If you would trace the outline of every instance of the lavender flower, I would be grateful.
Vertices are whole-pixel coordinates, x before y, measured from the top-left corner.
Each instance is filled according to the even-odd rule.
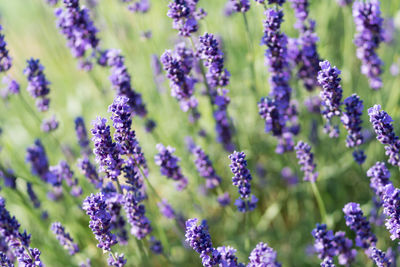
[[[258,104],[259,114],[261,118],[265,120],[265,131],[266,133],[271,132],[275,136],[281,136],[286,122],[285,116],[281,116],[276,104],[275,100],[269,97],[264,97],[266,98],[261,98],[260,102]]]
[[[336,1],[338,4],[339,5],[343,7],[348,5],[352,4],[353,0],[336,0]]]
[[[37,196],[33,189],[32,184],[28,182],[27,183],[27,192],[29,197],[33,204],[35,208],[39,208],[41,205],[40,201]]]
[[[346,238],[345,233],[340,231],[335,233],[334,240],[334,246],[337,250],[335,254],[339,255],[338,256],[339,264],[343,265],[348,266],[355,260],[357,253],[356,249],[352,249],[353,243],[350,239]]]
[[[334,235],[332,231],[333,230],[327,230],[327,226],[324,224],[317,224],[315,229],[313,229],[312,234],[315,240],[314,243],[314,247],[320,259],[333,258],[336,254],[336,249],[334,241]]]
[[[323,267],[335,267],[335,266],[334,262],[332,258],[326,257],[328,258],[326,258],[321,262],[320,266]]]
[[[12,64],[12,59],[9,54],[9,52],[7,48],[7,44],[5,41],[5,37],[1,32],[3,29],[1,25],[0,26],[0,72],[5,72],[9,70],[11,68]]]
[[[253,210],[255,207],[257,202],[257,198],[252,195],[250,199],[251,191],[251,187],[250,183],[252,179],[250,172],[247,167],[247,162],[245,158],[246,156],[244,152],[236,152],[236,151],[229,156],[231,162],[230,167],[232,172],[234,175],[232,178],[233,185],[238,187],[238,191],[240,195],[240,199],[236,200],[235,204],[240,212],[245,212]]]
[[[50,82],[46,78],[43,71],[44,69],[43,65],[41,65],[39,59],[35,59],[31,58],[32,59],[27,60],[27,66],[22,73],[27,76],[28,84],[27,89],[31,96],[36,99],[36,107],[42,112],[48,110],[49,106],[50,100],[47,95],[48,95],[50,91],[49,86]]]
[[[0,251],[0,265],[6,267],[14,267],[14,265],[11,260],[7,257],[7,255]]]
[[[222,207],[227,206],[230,204],[231,200],[230,196],[228,192],[226,192],[218,196],[217,200],[218,202]]]
[[[93,123],[93,127],[91,131],[93,135],[92,141],[94,142],[94,153],[96,157],[96,162],[98,162],[100,166],[99,170],[106,172],[107,177],[114,180],[117,179],[121,172],[122,159],[120,157],[120,148],[117,144],[113,142],[110,134],[110,126],[106,125],[107,120],[104,118],[98,117]]]
[[[47,4],[51,6],[54,6],[58,4],[58,0],[46,0]]]
[[[158,240],[153,236],[150,239],[150,249],[153,253],[158,254],[162,254],[163,252],[163,247],[160,241]]]
[[[195,163],[198,172],[201,177],[205,178],[206,182],[206,187],[209,189],[216,188],[214,187],[220,186],[219,185],[221,181],[221,177],[217,175],[212,163],[208,156],[205,153],[200,146],[195,146],[191,151],[191,152],[195,157],[194,163]]]
[[[72,196],[77,197],[81,195],[82,194],[82,190],[80,186],[79,187],[77,178],[74,178],[74,174],[70,167],[66,161],[62,160],[63,161],[60,161],[58,165],[50,167],[50,171],[57,177],[57,184],[60,185],[63,180],[64,180],[71,189],[70,193],[71,193]]]
[[[111,224],[110,228],[115,235],[119,244],[124,245],[128,245],[128,234],[125,228],[126,222],[122,214],[122,207],[124,199],[122,194],[119,194],[115,192],[104,192],[106,199],[107,210],[110,214],[111,218]]]
[[[386,216],[386,221],[385,225],[389,232],[390,232],[391,236],[391,240],[400,239],[400,210],[399,206],[400,196],[400,190],[396,188],[391,184],[387,184],[384,189],[382,196],[383,206],[383,212]]]
[[[400,166],[400,158],[399,154],[400,148],[400,142],[398,136],[395,135],[394,129],[392,124],[393,120],[384,110],[381,110],[381,105],[375,105],[368,109],[368,114],[373,127],[377,136],[377,140],[384,144],[386,152],[385,153],[389,158],[388,162],[395,166]]]
[[[308,16],[308,9],[309,5],[308,0],[290,0],[292,8],[294,9],[294,11],[297,21],[295,25],[296,26],[299,28],[300,27],[303,25]]]
[[[20,93],[20,86],[18,82],[10,77],[11,76],[4,76],[2,80],[2,83],[6,85],[6,94],[7,96],[11,95],[15,95]]]
[[[41,125],[41,129],[42,131],[48,133],[46,132],[51,132],[57,129],[59,125],[59,123],[54,115],[52,117],[48,119],[44,119]]]
[[[175,149],[169,146],[165,147],[161,144],[157,144],[156,147],[159,152],[155,157],[155,161],[156,165],[160,166],[161,174],[177,182],[177,190],[183,190],[187,185],[188,181],[186,177],[182,174],[180,166],[179,167],[178,163],[181,159],[173,155]]]
[[[179,101],[182,111],[186,112],[190,110],[195,113],[198,113],[197,109],[198,102],[194,95],[194,86],[197,80],[189,76],[190,71],[192,67],[192,64],[185,64],[185,60],[189,58],[194,58],[192,53],[190,50],[190,54],[185,53],[182,55],[186,58],[179,58],[176,51],[174,52],[167,50],[161,57],[161,61],[164,67],[164,69],[167,73],[167,77],[170,81],[171,95]],[[189,50],[183,47],[182,49],[186,49],[189,53]]]
[[[150,4],[149,0],[139,0],[133,3],[128,6],[128,10],[129,10],[134,13],[146,13],[148,12],[150,8]]]
[[[133,194],[129,192],[129,193],[125,194],[123,203],[125,211],[127,215],[127,219],[131,226],[131,234],[135,236],[138,240],[145,238],[149,234],[150,234],[152,230],[149,219],[145,215],[145,209],[144,205],[140,204]]]
[[[228,0],[231,7],[232,8],[232,12],[239,12],[243,13],[247,12],[250,8],[250,0]]]
[[[367,176],[370,177],[370,186],[371,188],[375,193],[378,197],[378,198],[382,200],[385,186],[391,183],[390,181],[390,177],[391,175],[384,162],[376,162],[375,165],[370,168],[367,172]]]
[[[386,258],[386,253],[374,247],[371,250],[371,257],[374,261],[377,266],[380,267],[390,267],[391,265],[390,259],[387,256]]]
[[[384,39],[381,14],[380,9],[380,4],[378,0],[373,0],[366,2],[358,0],[353,3],[353,15],[356,26],[357,33],[356,33],[354,42],[357,47],[357,57],[362,61],[361,72],[368,77],[371,88],[378,91],[382,86],[382,82],[380,76],[382,72],[382,61],[379,57],[376,52],[380,44]]]
[[[352,230],[356,233],[356,237],[355,242],[356,246],[360,247],[366,250],[370,248],[370,247],[374,247],[377,241],[376,236],[372,232],[370,225],[366,218],[364,216],[359,204],[351,202],[346,204],[343,210],[345,215],[346,225]]]
[[[79,252],[79,249],[77,244],[73,242],[73,240],[69,234],[69,233],[65,231],[65,229],[60,222],[56,222],[51,225],[51,229],[56,236],[57,239],[64,248],[68,250],[70,255],[74,255],[75,253]]]
[[[94,25],[91,19],[89,14],[89,10],[84,7],[80,8],[79,0],[64,0],[64,9],[60,8],[55,11],[55,15],[57,16],[57,26],[59,27],[60,31],[65,37],[67,40],[67,44],[70,49],[73,56],[81,59],[85,57],[89,53],[88,49],[96,50],[99,44],[99,40],[96,35],[98,31]]]
[[[82,117],[77,117],[75,120],[75,130],[78,141],[78,143],[81,148],[83,154],[87,156],[89,156],[91,153],[90,148],[89,146],[90,142],[88,138],[87,132],[84,120]]]
[[[316,165],[314,162],[314,156],[312,152],[311,154],[311,147],[306,143],[302,141],[299,141],[296,146],[295,148],[296,152],[296,156],[298,159],[301,166],[301,169],[304,173],[304,181],[306,181],[315,182],[318,176],[318,172],[315,172]]]
[[[198,253],[199,253],[203,263],[203,266],[215,266],[215,249],[213,248],[211,238],[208,230],[208,226],[206,220],[203,220],[199,226],[198,223],[198,218],[195,218],[187,220],[186,225],[186,232],[185,236],[186,238],[186,242]]]
[[[54,179],[54,175],[53,174],[49,172],[49,166],[47,156],[44,148],[40,140],[36,138],[34,145],[31,145],[33,146],[27,148],[26,159],[26,161],[30,163],[31,167],[31,170],[32,174],[39,176],[43,181],[47,182],[52,183]]]
[[[105,251],[110,251],[112,246],[117,243],[115,235],[111,233],[110,229],[111,223],[111,216],[107,210],[107,206],[105,200],[104,193],[98,193],[95,195],[92,194],[85,199],[83,203],[83,208],[90,217],[91,220],[89,226],[92,230],[95,236],[99,243],[97,246]]]
[[[269,247],[267,243],[263,243],[261,242],[257,244],[257,245],[252,251],[250,254],[249,259],[250,261],[247,267],[280,267],[281,265],[277,260],[277,253],[273,249]]]
[[[238,263],[238,259],[235,254],[236,254],[237,250],[232,247],[228,246],[224,246],[220,247],[217,247],[218,257],[219,266],[241,267],[242,267],[246,266],[242,263]]]
[[[174,210],[170,204],[168,203],[166,199],[161,200],[163,201],[157,203],[158,206],[160,211],[165,217],[169,219],[173,219],[176,218],[176,214]]]
[[[118,96],[126,96],[129,100],[129,104],[131,107],[134,114],[144,118],[147,114],[147,110],[144,102],[143,102],[141,94],[135,91],[131,84],[131,77],[125,65],[125,61],[124,56],[120,55],[120,51],[114,49],[110,49],[102,52],[98,61],[99,65],[107,66],[111,68],[111,74],[109,78],[114,89],[115,89]]]
[[[193,33],[197,32],[198,28],[198,24],[197,20],[203,18],[204,11],[201,9],[197,9],[197,1],[189,0],[172,0],[168,5],[168,9],[167,16],[173,19],[173,28],[178,30],[180,35],[185,37],[189,37]]]
[[[217,141],[221,143],[226,151],[232,152],[235,146],[232,141],[233,131],[231,123],[231,119],[229,118],[227,110],[230,99],[227,95],[229,91],[225,89],[217,89],[217,95],[215,98],[215,104],[217,108],[214,112],[214,118],[216,122],[216,126],[215,127],[217,135]]]
[[[340,84],[341,78],[338,76],[342,73],[335,67],[331,67],[330,61],[324,61],[320,63],[321,70],[318,73],[318,81],[321,86],[323,90],[320,95],[322,102],[323,109],[321,113],[327,121],[325,126],[325,130],[329,135],[331,137],[337,138],[339,134],[339,130],[336,125],[332,125],[331,120],[336,116],[340,116],[341,112],[341,105],[342,93],[343,91]]]
[[[17,177],[15,175],[13,169],[3,170],[0,165],[0,178],[4,180],[4,186],[8,187],[12,189],[16,189],[16,181]]]
[[[92,184],[96,186],[96,188],[100,187],[101,186],[102,180],[99,176],[96,170],[96,167],[91,163],[89,158],[85,156],[83,158],[79,159],[77,165],[79,169],[80,169],[82,173]]]
[[[107,262],[109,266],[121,267],[125,266],[125,265],[127,261],[124,257],[124,256],[123,252],[122,254],[115,253],[114,257],[110,252]]]

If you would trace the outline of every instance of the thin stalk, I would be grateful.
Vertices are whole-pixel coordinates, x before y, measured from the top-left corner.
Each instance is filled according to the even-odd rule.
[[[118,177],[116,180],[117,188],[117,190],[119,194],[123,194],[123,191],[120,183]]]
[[[311,184],[312,190],[317,201],[321,217],[322,222],[328,223],[327,222],[326,210],[324,202],[321,196],[317,186],[316,186],[315,182],[311,182]]]
[[[254,52],[254,47],[252,42],[252,38],[249,27],[247,17],[245,13],[242,13],[243,18],[245,26],[247,39],[250,52],[249,54],[250,56],[249,64],[250,70],[252,77],[252,83],[250,87],[254,94],[256,93],[257,89],[257,83],[255,70],[254,63],[255,59]]]

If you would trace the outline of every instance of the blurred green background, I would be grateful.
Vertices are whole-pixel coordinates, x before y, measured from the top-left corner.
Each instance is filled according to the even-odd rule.
[[[257,101],[269,92],[267,67],[264,66],[264,47],[259,45],[263,30],[263,8],[253,1],[248,16],[251,40],[247,36],[241,13],[228,17],[223,15],[225,0],[201,0],[199,4],[209,15],[201,22],[198,34],[209,32],[222,37],[227,67],[231,74],[229,113],[233,119],[236,130],[234,139],[238,144],[238,149],[245,151],[253,177],[252,190],[259,199],[259,206],[251,214],[245,232],[242,225],[243,217],[231,203],[234,213],[220,207],[216,201],[217,193],[212,191],[205,195],[198,190],[203,181],[198,175],[191,157],[185,147],[184,137],[190,135],[210,156],[218,173],[223,179],[222,188],[230,192],[233,200],[237,198],[236,188],[232,186],[228,155],[215,140],[214,123],[207,98],[200,94],[201,86],[196,87],[202,115],[199,124],[208,134],[207,138],[195,136],[197,130],[188,122],[187,115],[180,110],[178,102],[170,96],[168,81],[164,83],[165,93],[159,92],[154,81],[150,60],[152,54],[160,55],[167,49],[172,49],[178,38],[177,31],[172,29],[172,20],[166,16],[168,0],[153,0],[148,14],[132,14],[121,1],[102,0],[91,13],[99,32],[101,47],[120,49],[125,57],[134,88],[141,93],[149,111],[149,116],[158,123],[154,134],[144,133],[144,120],[135,117],[133,125],[150,167],[150,180],[162,197],[167,199],[173,207],[187,218],[207,219],[214,246],[229,245],[237,248],[240,262],[246,262],[250,251],[258,242],[266,242],[278,252],[278,259],[285,266],[317,266],[319,259],[314,255],[306,254],[307,247],[313,242],[311,231],[321,218],[309,183],[301,182],[294,186],[288,186],[279,173],[283,167],[290,166],[302,178],[294,153],[279,155],[275,153],[276,139],[264,132],[264,123],[258,114]],[[3,187],[0,194],[6,198],[8,208],[32,236],[32,246],[41,249],[43,262],[48,266],[77,266],[82,259],[91,258],[93,266],[106,266],[106,258],[96,246],[96,241],[88,226],[88,217],[76,205],[95,190],[72,165],[85,193],[76,200],[67,195],[62,202],[51,202],[46,197],[48,186],[30,173],[30,167],[24,161],[26,148],[33,143],[35,138],[41,138],[52,166],[64,157],[56,139],[71,148],[77,158],[79,150],[74,130],[75,116],[84,116],[88,130],[91,122],[97,116],[109,117],[107,106],[112,103],[114,92],[108,79],[109,71],[95,65],[91,73],[78,70],[76,61],[71,55],[64,38],[58,31],[53,9],[42,0],[1,0],[0,5],[0,21],[14,64],[9,73],[20,82],[22,95],[34,111],[34,101],[26,91],[26,78],[21,74],[29,57],[39,58],[45,69],[45,73],[50,83],[50,109],[45,115],[36,113],[41,119],[55,113],[61,125],[52,135],[42,133],[34,114],[30,112],[17,95],[0,102],[0,125],[3,131],[0,140],[2,165],[12,167],[19,176],[17,190]],[[354,236],[345,225],[341,209],[348,201],[361,202],[365,214],[369,215],[372,194],[365,172],[378,160],[386,160],[383,146],[373,138],[364,145],[367,161],[360,167],[352,160],[352,150],[345,148],[346,130],[341,126],[341,137],[335,141],[322,133],[322,116],[309,113],[302,102],[310,95],[296,79],[292,79],[293,95],[299,102],[300,121],[302,130],[296,140],[309,141],[312,119],[318,122],[318,142],[312,144],[319,175],[317,183],[328,212],[328,224],[333,231],[344,230],[350,237]],[[400,133],[399,87],[399,76],[393,78],[388,69],[399,57],[399,39],[396,33],[393,43],[382,43],[379,54],[384,61],[383,88],[377,92],[371,90],[365,77],[360,74],[360,61],[356,58],[353,38],[355,29],[350,7],[340,8],[334,0],[310,1],[310,18],[315,19],[317,24],[316,30],[320,40],[318,48],[321,58],[328,60],[342,71],[343,97],[356,93],[364,100],[364,112],[376,102],[393,117],[395,129]],[[148,216],[152,222],[155,236],[161,239],[170,259],[170,263],[162,256],[141,257],[133,235],[128,246],[118,246],[115,251],[126,253],[129,266],[200,266],[201,262],[197,254],[183,243],[183,231],[159,214],[155,199],[149,190],[149,200],[145,202]],[[155,145],[161,143],[175,147],[185,174],[189,179],[189,190],[177,193],[172,182],[161,176],[153,159],[156,152]],[[78,256],[71,257],[60,246],[49,228],[53,221],[61,221],[82,249]],[[42,220],[40,210],[34,209],[26,193],[25,180],[32,182],[42,204],[41,209],[49,212],[49,220]],[[382,17],[395,17],[400,27],[399,0],[381,1]],[[298,37],[293,25],[295,20],[290,4],[286,2],[283,30],[289,37]],[[385,228],[373,226],[373,230],[379,238],[378,247],[383,250],[393,245]],[[249,62],[254,56],[256,71],[256,92],[250,91],[251,79]],[[363,253],[359,252],[355,266],[371,264]],[[391,166],[392,180],[397,186],[399,171]],[[256,174],[257,165],[268,170],[265,176]],[[141,32],[152,31],[152,39],[142,39]],[[371,130],[367,115],[363,114],[364,128]],[[245,239],[250,239],[250,247],[245,246]]]

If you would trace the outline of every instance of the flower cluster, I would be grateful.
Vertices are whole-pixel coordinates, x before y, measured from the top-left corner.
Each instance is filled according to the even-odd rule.
[[[301,169],[304,173],[304,178],[302,178],[306,181],[315,182],[318,176],[318,172],[315,172],[316,165],[314,162],[314,156],[312,152],[311,151],[311,146],[306,143],[302,141],[299,141],[296,146],[295,148],[296,152],[296,156],[298,159],[301,166]]]
[[[374,261],[377,266],[380,267],[390,267],[391,265],[390,259],[388,258],[384,252],[374,247],[371,250],[371,257]]]
[[[246,156],[244,152],[236,152],[236,151],[229,156],[231,162],[230,167],[233,174],[232,181],[234,186],[238,187],[238,191],[241,197],[236,200],[235,204],[240,212],[244,212],[251,211],[256,208],[257,198],[253,195],[251,195],[251,185],[250,183],[252,179],[250,172],[247,167],[247,162],[245,158]]]
[[[41,130],[44,132],[49,132],[53,131],[57,129],[59,125],[59,123],[56,118],[57,117],[53,116],[51,118],[43,120],[41,126]]]
[[[353,5],[353,16],[357,32],[355,36],[354,42],[357,47],[357,57],[362,61],[361,72],[368,77],[371,88],[378,91],[382,86],[382,82],[380,76],[382,72],[382,67],[383,63],[377,54],[376,50],[377,50],[381,42],[384,40],[381,14],[380,9],[380,4],[378,0],[367,1],[367,2],[356,0]]]
[[[243,13],[247,12],[250,8],[250,0],[227,0],[230,2],[228,2],[233,13],[234,12],[239,12]]]
[[[27,60],[27,66],[24,70],[24,75],[26,75],[28,82],[27,89],[31,96],[36,99],[36,107],[41,111],[47,111],[49,107],[50,99],[47,97],[50,92],[49,86],[50,82],[47,80],[43,71],[44,69],[43,65],[41,65],[39,59],[35,59],[31,58],[31,59]]]
[[[280,267],[281,265],[277,260],[277,255],[276,251],[275,251],[265,243],[259,242],[256,246],[252,251],[250,254],[249,258],[250,262],[249,261],[248,267],[257,267],[261,266],[266,267]]]
[[[127,215],[127,219],[131,226],[131,234],[135,236],[138,240],[142,239],[152,232],[152,230],[149,219],[145,215],[145,206],[142,204],[140,204],[140,199],[138,200],[133,193],[130,192],[126,194],[125,193],[123,202],[124,208]]]
[[[88,138],[87,132],[84,120],[82,117],[77,117],[75,120],[75,130],[78,141],[78,143],[81,148],[82,152],[85,156],[89,156],[91,154],[91,150],[89,146],[90,142]]]
[[[321,70],[318,73],[318,81],[320,85],[323,89],[320,94],[322,101],[323,110],[321,112],[324,117],[327,121],[325,127],[325,131],[330,135],[328,136],[337,138],[339,135],[339,129],[337,125],[333,125],[331,121],[333,117],[341,115],[342,95],[343,91],[340,84],[341,78],[338,76],[342,73],[336,67],[332,67],[329,61],[324,61],[320,63]]]
[[[384,189],[382,196],[383,208],[383,213],[387,216],[385,224],[391,235],[391,240],[400,239],[400,210],[399,206],[400,200],[400,189],[396,188],[391,184],[387,184]]]
[[[9,52],[7,48],[7,44],[5,41],[5,37],[1,32],[3,30],[1,25],[0,24],[0,72],[5,72],[9,70],[11,68],[12,64],[12,59],[9,54]]]
[[[203,18],[206,14],[204,10],[200,8],[197,8],[197,4],[198,0],[172,0],[168,5],[169,11],[168,9],[167,16],[173,19],[173,28],[178,30],[180,35],[186,37],[190,36],[198,30],[198,20]]]
[[[49,171],[49,165],[48,160],[45,149],[44,148],[40,140],[41,139],[36,139],[34,145],[33,145],[27,148],[26,159],[26,161],[30,163],[31,167],[31,171],[33,175],[35,175],[39,176],[42,180],[49,183],[53,183],[55,178],[53,174]]]
[[[335,237],[332,230],[327,230],[327,226],[324,224],[317,224],[315,229],[313,229],[312,234],[315,240],[314,241],[314,246],[315,250],[318,254],[319,258],[323,260],[327,258],[333,258],[336,254],[336,248],[335,243],[334,241]]]
[[[69,234],[69,233],[65,231],[65,229],[60,222],[56,222],[51,225],[51,229],[60,243],[64,248],[68,250],[70,255],[74,255],[75,253],[79,252],[79,249],[77,244],[73,242],[73,240]]]
[[[70,194],[73,196],[77,197],[81,195],[82,194],[82,190],[81,188],[78,184],[78,179],[74,178],[74,174],[70,167],[66,161],[62,160],[63,161],[60,161],[58,165],[50,167],[50,170],[56,177],[57,182],[55,183],[60,186],[61,186],[61,182],[65,180],[66,184],[71,188]]]
[[[157,144],[156,147],[159,152],[154,158],[156,165],[160,166],[161,174],[177,182],[177,190],[183,190],[187,185],[188,181],[186,177],[182,174],[181,169],[178,163],[181,160],[173,154],[176,150],[170,146],[166,147],[161,144]]]
[[[84,58],[87,54],[89,49],[96,50],[99,44],[99,40],[96,35],[98,31],[90,17],[89,10],[83,7],[81,9],[80,5],[79,0],[63,0],[64,4],[64,9],[60,8],[55,11],[55,15],[58,17],[57,24],[61,32],[67,40],[67,44],[70,49],[73,56],[77,58]],[[91,70],[91,65],[89,62],[89,67]]]
[[[388,162],[395,166],[400,166],[400,154],[399,156],[400,148],[400,142],[398,136],[395,135],[394,128],[392,124],[393,120],[384,110],[381,110],[381,105],[375,105],[368,109],[368,114],[370,118],[370,121],[374,129],[377,136],[377,140],[381,142],[381,143],[385,145],[386,154],[389,158]]]

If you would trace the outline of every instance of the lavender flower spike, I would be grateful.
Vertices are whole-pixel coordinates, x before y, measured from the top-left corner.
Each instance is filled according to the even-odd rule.
[[[181,160],[173,154],[176,150],[170,146],[166,147],[161,144],[157,144],[156,147],[159,152],[155,157],[155,161],[156,165],[160,166],[161,174],[177,182],[177,190],[183,190],[187,185],[188,181],[186,177],[182,174],[181,169],[178,163]]]
[[[58,18],[57,23],[61,33],[64,35],[67,40],[67,44],[70,49],[73,56],[77,58],[84,58],[87,54],[89,49],[96,50],[99,44],[99,40],[96,35],[98,31],[94,25],[89,15],[89,10],[83,7],[81,8],[78,0],[64,0],[64,9],[60,8],[55,10],[55,14]]]
[[[110,251],[112,246],[117,243],[115,235],[111,233],[110,229],[111,221],[111,217],[108,211],[107,212],[107,207],[103,193],[98,193],[95,195],[92,194],[84,200],[83,204],[83,208],[90,217],[91,220],[89,226],[92,230],[95,236],[99,243],[97,246],[105,251]]]
[[[385,153],[389,158],[388,162],[394,166],[400,166],[400,154],[399,156],[400,148],[400,144],[399,137],[395,135],[394,128],[392,124],[393,120],[384,110],[381,110],[381,105],[375,105],[368,109],[368,114],[370,118],[370,122],[371,122],[377,136],[377,140],[384,144],[386,152]]]
[[[251,195],[251,187],[250,183],[252,179],[250,172],[247,167],[247,162],[245,158],[246,156],[244,152],[236,152],[236,151],[229,156],[231,162],[230,166],[231,170],[234,175],[232,178],[233,185],[238,187],[238,191],[240,195],[240,199],[236,200],[235,204],[240,212],[244,212],[251,211],[256,207],[257,199],[255,196]]]
[[[350,203],[346,204],[343,210],[345,215],[346,225],[352,230],[356,233],[356,237],[355,241],[357,246],[362,248],[367,251],[370,247],[374,247],[377,241],[376,236],[372,232],[370,224],[364,216],[359,204],[350,202]]]
[[[108,259],[107,260],[108,265],[111,266],[117,267],[121,267],[125,266],[125,265],[127,261],[124,257],[124,256],[123,252],[122,254],[115,253],[114,257],[110,252]]]
[[[138,199],[130,192],[125,194],[123,203],[125,211],[126,212],[128,221],[131,225],[131,232],[138,240],[145,238],[149,234],[150,234],[152,230],[149,219],[145,215],[145,209],[144,205],[139,203]]]
[[[27,148],[26,159],[26,161],[30,163],[31,167],[31,172],[35,175],[39,176],[42,180],[46,182],[51,183],[53,182],[55,177],[54,176],[49,170],[49,165],[48,160],[45,149],[44,148],[40,140],[38,138],[33,145]]]
[[[333,230],[327,230],[327,226],[324,224],[317,224],[315,229],[313,229],[312,234],[315,240],[314,243],[314,247],[317,253],[318,253],[318,257],[323,260],[327,258],[333,258],[336,254],[336,247],[334,241],[334,235],[332,231]]]
[[[384,188],[382,199],[383,203],[383,212],[386,216],[386,221],[385,225],[391,235],[391,239],[393,240],[397,239],[400,240],[400,211],[399,207],[400,199],[400,189],[396,188],[391,184],[387,184]]]
[[[279,267],[282,265],[276,260],[277,256],[277,253],[265,243],[260,242],[252,251],[250,254],[249,259],[250,261],[247,267]]]
[[[186,37],[190,36],[198,30],[198,24],[197,20],[203,18],[206,14],[204,10],[200,8],[199,10],[197,7],[197,1],[189,0],[172,0],[168,5],[168,9],[167,16],[173,19],[173,28],[178,30],[180,35]]]
[[[79,252],[79,249],[77,244],[73,242],[73,240],[69,234],[69,233],[66,232],[65,229],[60,222],[56,222],[52,224],[51,229],[56,236],[60,243],[64,248],[68,250],[70,255],[74,255],[75,253]]]
[[[332,124],[331,121],[333,117],[341,115],[342,95],[343,91],[340,84],[341,79],[339,76],[341,72],[336,67],[332,67],[329,61],[324,61],[320,63],[321,70],[318,73],[318,81],[323,89],[320,95],[322,102],[323,109],[321,113],[327,121],[325,126],[325,130],[329,135],[331,137],[337,138],[339,134],[339,130],[337,126]]]
[[[36,107],[42,112],[48,110],[49,106],[50,100],[47,95],[48,95],[50,91],[49,86],[50,82],[46,78],[43,71],[44,69],[43,65],[41,65],[39,59],[35,59],[31,58],[32,59],[27,60],[27,66],[22,73],[27,76],[28,84],[27,89],[31,96],[36,99]]]
[[[3,29],[1,25],[0,26],[0,72],[5,72],[9,70],[11,68],[12,64],[12,59],[9,55],[9,52],[7,48],[7,44],[4,39],[5,39],[5,37],[1,32]]]
[[[208,229],[207,221],[203,220],[199,226],[197,217],[192,219],[187,220],[186,225],[186,232],[185,236],[186,238],[186,242],[198,253],[199,253],[203,263],[203,266],[214,266],[216,263],[216,250],[213,248],[211,238]]]
[[[230,2],[228,2],[233,13],[234,12],[243,13],[247,12],[250,8],[250,0],[227,0]]]
[[[354,42],[357,47],[357,57],[362,61],[361,72],[368,77],[371,88],[378,91],[382,86],[382,81],[380,77],[383,63],[377,54],[376,50],[379,48],[380,43],[384,40],[384,36],[382,24],[383,20],[381,17],[380,4],[378,0],[362,1],[358,0],[353,3],[353,16],[357,32],[355,36]]]
[[[371,257],[374,261],[377,266],[380,267],[388,267],[392,266],[391,263],[390,258],[387,257],[385,252],[382,251],[374,247],[371,250]]]
[[[370,177],[370,186],[371,188],[381,201],[382,199],[383,201],[383,195],[385,186],[391,183],[390,181],[390,177],[391,175],[384,162],[376,162],[367,172],[367,176]]]
[[[318,176],[318,172],[315,172],[316,165],[314,162],[314,156],[312,152],[311,151],[311,146],[306,143],[302,141],[299,141],[296,146],[295,148],[296,152],[296,156],[298,159],[301,166],[301,169],[304,173],[304,181],[306,181],[315,182]]]
[[[90,148],[89,146],[90,142],[88,138],[87,132],[84,120],[82,117],[77,117],[75,120],[75,130],[78,141],[78,143],[81,148],[83,154],[87,156],[89,156],[91,153]]]

